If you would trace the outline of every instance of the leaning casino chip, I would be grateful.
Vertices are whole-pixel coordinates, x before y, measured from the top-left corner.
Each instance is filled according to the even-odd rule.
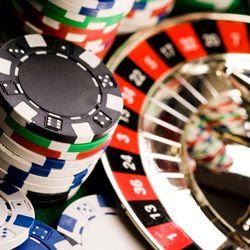
[[[29,200],[16,188],[5,182],[0,179],[0,250],[7,250],[12,249],[21,244],[27,239],[29,235],[29,231],[32,226],[34,222],[34,210]]]
[[[27,130],[45,138],[56,141],[75,144],[88,143],[96,140],[106,135],[108,130],[114,126],[119,118],[122,108],[123,103],[120,90],[116,81],[109,70],[106,67],[97,57],[80,47],[64,40],[57,38],[47,36],[35,35],[26,35],[10,41],[3,46],[0,51],[0,91],[1,97],[0,104],[7,114]]]
[[[135,250],[148,249],[149,245],[129,220],[116,199],[113,197],[105,195],[90,195],[79,199],[72,203],[66,208],[61,216],[57,229],[59,232],[66,235],[82,245],[85,250],[115,250],[119,249],[128,250],[132,249]]]

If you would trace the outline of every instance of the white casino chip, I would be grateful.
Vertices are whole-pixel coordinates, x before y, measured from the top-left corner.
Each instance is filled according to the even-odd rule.
[[[27,239],[29,235],[29,231],[32,226],[34,222],[34,210],[32,205],[28,199],[16,188],[5,182],[0,179],[0,250],[8,250],[12,249],[21,244]]]
[[[126,250],[141,250],[151,248],[148,244],[136,229],[124,212],[118,203],[113,197],[101,195],[90,195],[77,200],[68,206],[64,211],[59,221],[57,230],[73,239],[82,245],[85,250],[115,250],[119,249]]]

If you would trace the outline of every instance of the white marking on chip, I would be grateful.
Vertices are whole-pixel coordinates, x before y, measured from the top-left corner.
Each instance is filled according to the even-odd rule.
[[[77,65],[85,71],[87,71],[87,70],[83,65],[78,62],[77,61]]]
[[[44,16],[41,21],[46,25],[56,30],[59,30],[60,26],[60,22],[58,22],[46,16]]]
[[[55,147],[58,151],[67,152],[70,147],[70,145],[66,143],[62,143],[54,141],[51,141],[51,142],[48,148],[51,149],[55,149]]]
[[[96,109],[92,109],[88,114],[90,117],[96,110]]]
[[[35,104],[35,103],[30,100],[29,102],[38,109],[39,109],[39,106]]]
[[[0,59],[0,72],[7,75],[10,75],[11,61],[1,58]]]
[[[110,94],[107,94],[107,100],[106,107],[110,109],[115,110],[119,112],[121,112],[123,107],[123,98]]]
[[[15,76],[18,76],[19,70],[19,68],[17,66],[15,69]]]
[[[47,44],[43,37],[39,34],[31,34],[23,36],[25,37],[27,44],[28,42],[29,47],[33,48],[36,47],[47,47]]]
[[[97,103],[101,103],[101,96],[102,95],[98,94],[97,99]]]
[[[104,29],[106,25],[106,22],[101,22],[97,23],[99,22],[92,23],[94,22],[90,22],[87,27],[87,29],[93,30],[97,30]]]
[[[67,59],[69,58],[65,55],[58,53],[56,55],[63,58]]]
[[[96,56],[90,52],[88,51],[84,51],[83,53],[79,55],[79,58],[90,66],[90,67],[95,68],[101,63],[100,59]]]
[[[79,116],[77,117],[70,117],[71,120],[78,120],[82,118]]]
[[[77,136],[78,137],[74,143],[76,144],[87,143],[92,141],[94,136],[94,133],[89,123],[85,122],[86,123],[79,123],[71,124],[72,127],[74,131]],[[86,136],[87,135],[89,136]]]
[[[79,22],[84,23],[84,22],[86,18],[86,16],[73,13],[69,11],[63,16],[71,20]]]
[[[99,2],[97,1],[84,1],[84,6],[87,8],[93,9],[97,9],[98,7]]]
[[[62,118],[60,116],[52,113],[50,113],[48,114],[56,118]]]
[[[93,50],[97,47],[101,46],[103,42],[103,39],[99,39],[97,40],[91,41],[87,41],[85,45],[85,49],[88,50]]]
[[[87,36],[88,35],[83,34],[79,35],[80,34],[67,33],[66,37],[65,38],[66,40],[74,42],[84,42]]]
[[[100,87],[99,86],[95,78],[92,78],[93,81],[96,87]]]
[[[37,33],[42,34],[43,32],[44,31],[40,29],[31,24],[30,22],[26,21],[25,20],[25,25],[23,29],[24,29],[24,32],[25,30],[28,34],[36,32]]]
[[[92,48],[94,49],[91,49],[91,52],[96,54],[97,53],[103,51],[105,47],[105,44],[98,46]],[[86,45],[87,47],[87,44]]]
[[[104,29],[103,33],[105,34],[110,32],[117,28],[118,24],[119,23],[115,23],[115,24],[109,26]]]
[[[30,56],[26,55],[19,60],[22,62],[23,62],[29,58],[29,57]]]
[[[21,116],[29,123],[33,122],[32,121],[32,117],[33,118],[39,113],[36,111],[25,103],[25,102],[21,101],[23,102],[21,102],[17,105],[14,108],[15,112],[19,114]]]
[[[36,54],[38,55],[43,54],[47,54],[47,52],[45,51],[37,51]]]
[[[20,92],[23,93],[25,92],[23,91],[21,86],[18,82],[17,86]]]

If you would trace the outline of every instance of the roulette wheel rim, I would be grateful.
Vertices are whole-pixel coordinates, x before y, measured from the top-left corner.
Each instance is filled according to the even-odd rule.
[[[138,32],[132,36],[116,51],[107,64],[109,68],[114,74],[122,90],[124,99],[124,107],[135,112],[138,116],[136,124],[125,126],[123,122],[119,124],[109,148],[106,153],[102,157],[102,161],[106,172],[125,210],[132,221],[138,229],[155,249],[212,249],[201,244],[192,239],[187,231],[184,230],[178,221],[172,220],[165,208],[154,206],[152,202],[159,199],[159,203],[162,203],[154,187],[151,175],[146,168],[141,158],[144,158],[139,132],[142,113],[145,109],[147,96],[153,91],[151,87],[176,70],[180,65],[198,60],[207,56],[226,55],[231,53],[235,54],[239,53],[250,54],[249,48],[242,46],[238,49],[234,48],[223,30],[226,26],[228,34],[230,30],[230,24],[236,23],[245,27],[244,31],[237,31],[247,38],[245,42],[249,39],[249,30],[247,27],[249,23],[247,16],[231,14],[203,13],[202,14],[196,13],[183,16],[167,20],[155,27],[143,30]],[[183,60],[166,67],[166,60],[161,72],[154,74],[136,57],[143,51],[149,51],[142,54],[141,58],[146,55],[150,55],[152,59],[150,65],[152,70],[154,58],[159,64],[163,61],[159,59],[159,52],[156,56],[151,50],[157,53],[152,41],[153,39],[162,32],[166,33],[175,50],[179,52],[183,58]],[[238,235],[233,233],[233,229],[227,228],[228,225],[220,220],[213,223],[211,217],[217,218],[216,213],[207,201],[207,205],[200,210],[210,221],[208,225],[218,231],[220,240],[218,241],[216,249],[227,249],[227,247],[233,247],[236,240],[240,247],[245,247],[246,242],[236,239]],[[118,73],[119,66],[130,66],[131,64],[135,65],[144,74],[151,79],[153,83],[145,90],[142,83],[136,83],[127,76],[127,69],[122,76],[121,69]],[[205,46],[205,38],[203,42],[201,37],[206,31],[212,33],[211,29],[203,26],[204,31],[200,31],[200,26],[195,24],[198,22],[212,22],[217,29],[212,31],[218,36],[223,46],[223,49],[218,46]],[[184,36],[192,36],[199,47],[191,53],[185,53],[185,50],[178,43],[182,37],[182,31]],[[138,154],[141,163],[139,167],[142,171],[133,175],[133,159],[126,158],[125,152]],[[134,107],[129,102],[130,99],[124,95],[124,87],[126,92],[126,86],[135,92],[135,96],[139,96],[140,103],[133,103]],[[191,187],[195,182],[190,175],[185,173],[185,179],[188,184],[188,188],[182,191],[188,193],[192,190],[192,196],[195,189]],[[149,217],[154,212],[161,217],[161,222],[151,224]],[[182,230],[185,231],[182,238],[172,244],[173,240],[177,235],[182,234]],[[149,216],[146,218],[145,214],[139,215],[143,206],[147,211]],[[118,162],[116,157],[112,156],[117,153],[119,155],[123,154],[123,159]],[[125,166],[117,167],[117,165],[123,165],[123,161],[128,162]],[[130,146],[137,149],[131,151]],[[128,146],[124,143],[129,139]],[[146,198],[142,196],[145,190]],[[229,231],[233,234],[229,238]],[[228,239],[232,236],[233,242]],[[141,202],[141,208],[138,209],[139,204]],[[131,139],[134,135],[137,139]],[[128,132],[128,138],[125,136]],[[168,228],[174,229],[169,231]]]

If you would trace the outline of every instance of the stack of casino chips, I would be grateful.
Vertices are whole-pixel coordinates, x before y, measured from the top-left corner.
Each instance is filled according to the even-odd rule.
[[[189,156],[196,160],[196,164],[202,165],[213,171],[218,172],[228,169],[232,164],[232,160],[226,151],[225,144],[222,139],[228,142],[235,139],[246,138],[248,137],[250,129],[248,119],[248,111],[244,104],[244,100],[239,96],[231,94],[230,96],[225,94],[217,98],[210,99],[208,104],[202,106],[199,110],[199,116],[193,116],[190,123],[187,125],[186,136]],[[189,164],[193,164],[191,160]]]
[[[226,152],[225,145],[219,138],[217,138],[216,134],[205,120],[196,115],[193,115],[190,120],[186,128],[186,141],[187,145],[188,153],[191,158],[195,159],[197,165],[201,165],[214,172],[219,172],[227,170],[232,164],[232,160],[230,156],[228,156]]]
[[[118,29],[118,34],[120,35],[129,34],[134,32],[142,28],[149,27],[153,26],[157,24],[162,20],[167,17],[173,8],[174,4],[175,4],[175,0],[135,0],[135,2],[132,9],[128,15],[123,19],[119,28]]]
[[[4,0],[1,9],[1,40],[6,43],[10,38],[14,38],[18,36],[17,34],[38,34],[54,36],[73,42],[98,56],[101,60],[103,58],[111,46],[115,38],[120,22],[129,12],[133,6],[134,0],[75,0]]]
[[[200,116],[216,131],[222,133],[224,132],[245,137],[247,137],[249,132],[248,119],[248,112],[244,106],[243,99],[239,96],[228,96],[226,95],[219,98],[214,98],[210,100],[208,104],[203,106],[199,111]]]
[[[78,46],[63,39],[33,34],[24,36],[11,40],[0,48],[0,163],[0,177],[18,188],[29,197],[34,206],[63,203],[74,194],[93,169],[96,163],[108,145],[114,132],[121,113],[123,101],[119,87],[110,72],[98,57]]]

